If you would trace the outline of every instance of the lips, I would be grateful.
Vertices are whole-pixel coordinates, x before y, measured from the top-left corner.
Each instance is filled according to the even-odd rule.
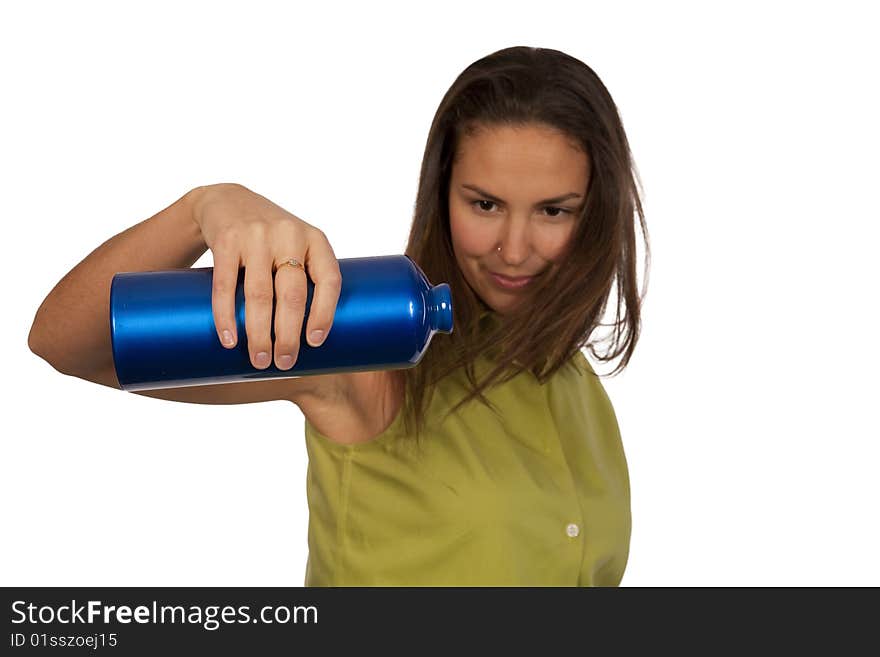
[[[516,290],[527,287],[536,276],[531,276],[512,278],[503,276],[490,271],[488,274],[489,279],[493,282],[496,287],[505,290]]]
[[[521,276],[515,277],[509,276],[494,272],[489,272],[492,274],[506,281],[511,282],[518,282],[530,279],[535,276]]]

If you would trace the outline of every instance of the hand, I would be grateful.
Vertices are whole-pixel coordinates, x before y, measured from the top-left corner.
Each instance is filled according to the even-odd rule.
[[[332,325],[342,281],[337,259],[324,233],[263,197],[241,185],[225,183],[196,188],[191,193],[192,217],[199,227],[214,260],[212,302],[215,325],[221,344],[230,349],[237,343],[235,312],[235,293],[240,266],[244,266],[245,324],[251,362],[257,369],[266,369],[272,361],[271,329],[273,300],[277,298],[274,327],[275,332],[274,361],[279,370],[289,370],[297,360],[307,297],[307,274],[301,267],[279,266],[292,257],[304,264],[315,286],[307,327],[307,342],[314,347],[322,344]]]

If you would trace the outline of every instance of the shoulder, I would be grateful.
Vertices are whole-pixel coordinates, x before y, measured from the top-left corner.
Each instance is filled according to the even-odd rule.
[[[331,441],[342,444],[351,444],[365,442],[383,433],[395,419],[403,404],[403,373],[395,370],[352,372],[334,375],[333,385],[325,389],[323,395],[309,398],[299,405],[307,420],[318,432]]]
[[[583,374],[596,375],[590,363],[582,350],[578,349],[574,356],[572,357],[571,361],[579,372]]]
[[[564,394],[576,399],[596,413],[604,413],[613,412],[610,400],[600,377],[595,371],[591,363],[582,351],[578,350],[565,365],[554,376],[551,388],[558,394]]]
[[[383,370],[379,371],[356,372],[347,374],[344,381],[344,394],[350,409],[362,423],[366,434],[374,436],[384,432],[392,423],[403,405],[405,376],[403,370]]]
[[[595,371],[592,365],[583,352],[579,351],[573,360],[578,373],[574,377],[582,398],[595,417],[604,419],[606,423],[616,425],[617,420],[614,407],[600,377]]]

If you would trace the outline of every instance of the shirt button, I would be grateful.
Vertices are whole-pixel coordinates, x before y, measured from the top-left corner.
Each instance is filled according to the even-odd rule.
[[[579,529],[578,525],[574,523],[569,523],[566,528],[566,532],[568,536],[573,538],[579,536]]]

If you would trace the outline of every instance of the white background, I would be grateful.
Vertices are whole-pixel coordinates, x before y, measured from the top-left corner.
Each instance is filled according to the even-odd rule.
[[[633,517],[632,546],[623,585],[879,585],[877,366],[878,127],[876,26],[861,3],[709,3],[505,2],[400,3],[54,2],[4,3],[0,18],[2,85],[0,160],[3,221],[3,431],[0,458],[0,585],[301,585],[307,556],[306,458],[302,414],[284,401],[227,407],[185,404],[140,397],[60,374],[26,347],[35,310],[58,280],[103,241],[164,208],[195,185],[239,181],[325,230],[339,258],[404,252],[425,141],[437,104],[457,75],[474,60],[513,44],[562,49],[594,68],[619,107],[642,180],[653,258],[641,340],[628,370],[603,382],[617,412],[630,469]],[[210,251],[195,266],[212,265]]]

